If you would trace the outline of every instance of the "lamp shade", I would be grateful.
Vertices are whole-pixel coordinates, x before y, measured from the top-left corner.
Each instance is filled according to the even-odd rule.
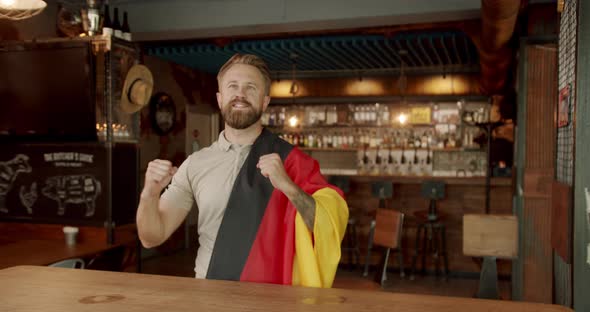
[[[0,0],[0,19],[19,20],[26,19],[36,15],[43,11],[47,5],[45,1],[39,0]]]

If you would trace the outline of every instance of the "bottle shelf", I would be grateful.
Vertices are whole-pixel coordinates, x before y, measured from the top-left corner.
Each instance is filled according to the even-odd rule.
[[[458,147],[450,148],[452,147],[442,148],[415,148],[409,147],[405,148],[399,147],[395,147],[391,148],[387,147],[368,147],[366,148],[368,151],[377,150],[390,150],[399,151],[403,150],[408,151],[415,151],[413,150],[422,151],[440,151],[444,152],[459,151],[477,151],[482,150],[481,148],[469,147]],[[356,147],[328,148],[306,147],[297,147],[304,151],[317,151],[340,152],[363,151],[365,148],[361,147]]]
[[[404,126],[394,125],[373,125],[351,124],[347,123],[345,124],[319,125],[299,126],[295,127],[291,127],[287,125],[265,125],[263,126],[275,130],[282,130],[288,132],[297,132],[300,130],[329,129],[334,128],[363,128],[390,129],[394,130],[399,129],[406,129],[426,127],[430,128],[435,126],[435,124],[408,124]]]

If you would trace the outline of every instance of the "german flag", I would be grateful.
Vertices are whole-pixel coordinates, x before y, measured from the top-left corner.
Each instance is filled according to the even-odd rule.
[[[207,274],[207,279],[237,280],[242,281],[316,287],[331,287],[340,258],[340,246],[346,227],[348,216],[348,209],[341,190],[328,184],[320,172],[318,162],[269,131],[264,129],[255,142],[236,179],[215,243]],[[260,156],[277,152],[282,160],[288,175],[301,189],[312,196],[316,203],[316,212],[313,232],[308,229],[296,208],[281,191],[275,190],[269,180],[262,175],[256,166]]]

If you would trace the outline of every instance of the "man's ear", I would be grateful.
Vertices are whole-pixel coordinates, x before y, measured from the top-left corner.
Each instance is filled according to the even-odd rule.
[[[271,97],[267,95],[268,96],[264,96],[263,107],[263,111],[265,111],[269,104],[271,100]]]
[[[220,108],[220,110],[222,109],[221,105],[222,107],[222,97],[220,92],[216,92],[216,98],[218,103],[218,107]]]

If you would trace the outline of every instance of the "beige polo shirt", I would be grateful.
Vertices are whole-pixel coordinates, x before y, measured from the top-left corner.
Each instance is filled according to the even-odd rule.
[[[192,154],[184,161],[173,178],[171,183],[162,195],[177,208],[189,211],[196,200],[198,210],[198,221],[199,247],[195,263],[195,277],[205,279],[216,238],[235,180],[243,164],[251,149],[252,144],[242,146],[228,142],[222,130],[217,141],[210,146]]]

